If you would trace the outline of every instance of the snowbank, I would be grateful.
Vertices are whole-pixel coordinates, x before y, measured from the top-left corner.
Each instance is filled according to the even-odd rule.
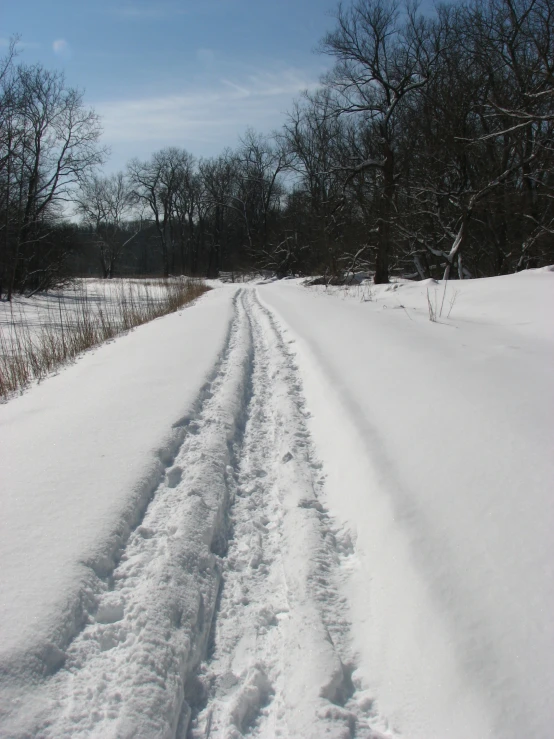
[[[0,678],[4,704],[1,711],[10,710],[8,697],[37,678],[54,672],[63,661],[63,647],[79,628],[98,577],[108,575],[134,524],[138,521],[183,438],[187,422],[201,396],[201,390],[213,374],[229,333],[234,287],[208,293],[190,307],[146,325],[81,357],[77,362],[0,408],[0,441],[2,474],[0,532],[0,617],[2,644],[0,651]]]
[[[361,669],[377,697],[379,709],[400,732],[414,739],[484,737],[551,737],[554,718],[551,696],[554,692],[554,630],[550,621],[554,608],[554,458],[552,454],[554,395],[552,372],[554,364],[554,273],[546,270],[506,277],[449,284],[459,292],[449,320],[428,321],[427,287],[442,294],[443,286],[418,283],[370,289],[372,294],[337,290],[328,294],[285,282],[259,289],[261,297],[296,340],[305,394],[313,416],[310,427],[326,472],[329,511],[352,528],[356,539],[357,567],[346,589]]]

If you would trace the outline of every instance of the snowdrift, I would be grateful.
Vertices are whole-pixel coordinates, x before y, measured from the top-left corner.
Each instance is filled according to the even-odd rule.
[[[544,269],[505,277],[449,283],[446,300],[454,289],[459,291],[449,319],[430,322],[426,290],[437,291],[439,305],[445,285],[416,283],[324,290],[283,283],[260,290],[261,296],[295,341],[308,405],[314,414],[310,427],[326,467],[329,511],[352,527],[359,562],[345,593],[352,605],[353,632],[365,675],[390,723],[410,737],[550,737],[554,721],[551,697],[554,691],[554,633],[550,615],[554,610],[554,456],[551,449],[554,436],[554,271]]]

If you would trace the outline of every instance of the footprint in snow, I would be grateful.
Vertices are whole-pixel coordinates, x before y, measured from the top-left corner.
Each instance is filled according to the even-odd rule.
[[[175,466],[167,471],[167,484],[169,488],[174,488],[181,482],[183,472],[181,467]]]

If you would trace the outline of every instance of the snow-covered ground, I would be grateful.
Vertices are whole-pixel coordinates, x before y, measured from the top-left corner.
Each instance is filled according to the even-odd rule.
[[[428,297],[440,313],[444,286],[431,282],[329,289],[304,287],[296,281],[218,287],[180,313],[160,319],[97,349],[0,408],[1,499],[0,538],[0,736],[11,737],[305,738],[402,737],[408,739],[552,737],[553,733],[554,577],[554,456],[552,452],[554,397],[554,271],[539,270],[506,277],[449,284],[438,322],[429,321]]]

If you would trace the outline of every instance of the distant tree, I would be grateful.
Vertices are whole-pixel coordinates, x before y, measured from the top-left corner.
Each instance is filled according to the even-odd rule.
[[[305,268],[324,272],[333,278],[337,277],[343,266],[341,260],[345,247],[342,239],[346,204],[343,185],[344,177],[340,167],[349,163],[343,161],[343,151],[346,140],[345,122],[334,114],[335,106],[330,89],[324,89],[312,95],[306,95],[301,102],[296,103],[285,124],[282,136],[290,154],[289,169],[293,176],[294,194],[289,200],[286,215],[292,219],[288,230],[296,237],[288,241],[287,248],[294,246],[297,250],[308,246],[310,254],[304,253],[300,261]]]
[[[153,217],[161,246],[164,276],[168,276],[170,272],[170,258],[174,248],[174,219],[177,195],[180,185],[183,180],[183,172],[189,165],[190,155],[184,150],[177,147],[168,147],[153,154],[150,160],[144,162],[134,159],[128,164],[128,175],[131,186],[136,197],[147,205]]]
[[[233,199],[239,207],[245,220],[245,227],[248,234],[248,245],[252,258],[259,263],[270,253],[279,240],[277,224],[279,219],[285,191],[282,179],[283,172],[288,169],[292,155],[287,146],[280,140],[274,137],[262,136],[249,129],[241,140],[236,154],[237,164],[237,191]]]
[[[104,161],[105,151],[97,145],[101,131],[98,115],[84,106],[82,91],[67,87],[62,73],[46,71],[41,65],[15,67],[10,63],[4,70],[0,86],[0,110],[2,134],[0,138],[0,200],[2,231],[2,270],[9,300],[15,290],[35,291],[49,288],[55,281],[57,258],[53,260],[52,249],[47,247],[50,233],[65,204],[71,200],[73,188],[96,166]]]
[[[179,250],[180,272],[195,275],[199,274],[200,246],[199,236],[201,212],[200,208],[201,194],[201,184],[199,176],[196,170],[196,159],[187,152],[183,152],[179,169],[174,202],[174,239],[178,244]],[[176,254],[175,247],[172,253],[172,270],[175,270]]]
[[[123,173],[119,172],[108,177],[101,177],[96,174],[84,180],[75,198],[76,210],[83,222],[92,230],[94,242],[97,247],[103,278],[112,278],[125,243],[128,239],[125,228],[125,220],[129,217],[131,208],[133,204],[133,195]]]
[[[251,241],[248,229],[248,221],[244,213],[244,203],[240,202],[237,195],[238,175],[238,162],[232,151],[226,150],[219,157],[203,160],[199,163],[199,169],[203,192],[203,203],[205,210],[205,220],[207,251],[207,260],[206,273],[208,277],[217,277],[222,266],[231,255],[231,249],[244,248],[245,242],[249,250]],[[246,242],[241,237],[233,242],[231,234],[238,221],[241,225],[240,233],[246,233]]]

